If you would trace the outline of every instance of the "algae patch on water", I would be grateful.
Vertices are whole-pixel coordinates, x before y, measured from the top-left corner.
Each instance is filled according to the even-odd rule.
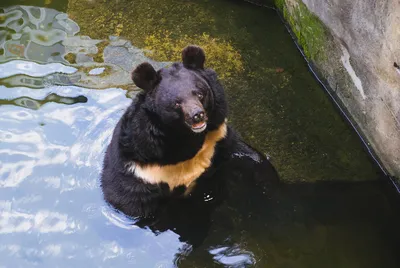
[[[180,52],[187,45],[192,44],[201,45],[207,54],[206,66],[216,70],[222,79],[228,78],[241,73],[245,70],[243,59],[239,50],[228,36],[222,36],[216,33],[216,19],[213,13],[199,3],[188,1],[175,1],[169,0],[161,2],[153,0],[145,1],[136,1],[132,3],[128,1],[114,2],[100,1],[95,4],[85,1],[78,1],[70,0],[68,14],[81,26],[81,33],[96,39],[106,39],[110,36],[120,36],[131,41],[134,45],[144,49],[147,56],[157,61],[173,61],[180,60]],[[107,44],[101,43],[98,47],[100,52],[93,56],[96,62],[102,62],[102,49]],[[188,19],[182,19],[182,14],[190,14]],[[173,23],[179,20],[179,24]]]
[[[109,41],[105,40],[96,45],[97,49],[97,53],[91,54],[89,54],[86,56],[93,57],[93,60],[98,63],[103,63],[104,61],[104,57],[103,59],[104,54],[104,50],[107,46],[109,43]]]
[[[64,55],[64,59],[70,63],[71,64],[76,64],[76,55],[73,53],[69,53]]]
[[[243,65],[240,53],[228,42],[217,38],[213,38],[209,35],[205,33],[201,35],[195,35],[191,37],[187,35],[184,35],[177,38],[172,38],[170,31],[160,31],[145,38],[145,50],[150,51],[145,54],[159,61],[181,61],[181,52],[184,47],[190,44],[197,44],[203,48],[207,56],[206,64],[215,70],[219,74],[221,79],[226,78],[243,71]]]

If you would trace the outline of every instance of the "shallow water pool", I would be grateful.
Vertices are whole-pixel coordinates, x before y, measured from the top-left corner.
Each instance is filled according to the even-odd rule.
[[[251,6],[240,1],[88,1],[2,1],[0,14],[0,267],[182,267],[399,267],[399,211],[381,172],[366,152],[356,135],[343,120],[308,70],[285,28],[274,11]],[[136,227],[131,220],[109,208],[102,198],[99,181],[103,155],[115,125],[137,91],[130,81],[129,73],[134,65],[147,60],[159,69],[177,58],[182,47],[191,42],[199,43],[209,51],[208,64],[219,72],[225,86],[230,106],[230,123],[235,126],[247,141],[269,155],[285,184],[275,197],[250,193],[232,203],[224,203],[212,214],[206,238],[197,249],[182,241],[173,230],[155,234],[148,230]]]

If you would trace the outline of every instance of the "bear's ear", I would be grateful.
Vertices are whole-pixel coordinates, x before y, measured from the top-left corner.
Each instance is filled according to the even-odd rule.
[[[202,48],[198,46],[192,45],[188,45],[190,46],[185,47],[182,52],[182,59],[183,65],[187,68],[199,69],[203,69],[204,67],[205,58],[205,54]]]
[[[155,70],[152,65],[147,62],[146,62],[139,64],[132,72],[131,77],[136,86],[144,90],[148,91],[153,89],[159,81],[159,76]]]

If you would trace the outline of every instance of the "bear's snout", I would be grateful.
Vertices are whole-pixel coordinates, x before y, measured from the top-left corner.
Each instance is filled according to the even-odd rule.
[[[204,121],[205,117],[205,113],[202,111],[197,112],[192,118],[192,121],[195,123],[199,123]]]
[[[204,131],[207,125],[206,120],[207,122],[207,116],[205,111],[201,103],[197,101],[196,102],[192,101],[194,102],[189,102],[182,106],[185,117],[185,123],[190,127],[193,132],[198,133]]]

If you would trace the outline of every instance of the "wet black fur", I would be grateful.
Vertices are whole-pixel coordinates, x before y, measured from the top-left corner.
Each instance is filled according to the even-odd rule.
[[[190,57],[185,58],[185,50],[183,54],[183,63],[175,63],[170,67],[154,72],[147,63],[140,65],[132,74],[133,81],[144,90],[136,96],[116,126],[110,143],[105,154],[103,169],[101,176],[101,185],[105,200],[115,208],[130,216],[139,217],[138,225],[149,226],[157,230],[162,230],[173,228],[187,240],[190,232],[185,228],[201,228],[206,233],[211,211],[230,193],[228,185],[236,180],[263,181],[263,185],[268,185],[276,181],[278,177],[273,167],[263,155],[245,143],[233,129],[229,126],[226,137],[217,144],[211,167],[197,180],[196,186],[189,197],[182,197],[186,187],[178,187],[171,192],[166,184],[152,184],[144,182],[127,171],[126,163],[134,161],[143,165],[150,164],[157,164],[161,165],[174,164],[192,158],[202,146],[206,133],[216,129],[223,123],[228,114],[227,104],[223,88],[219,82],[216,73],[212,70],[203,68],[204,60],[204,53],[196,48],[190,47],[186,50]],[[163,107],[156,107],[155,97],[162,92],[168,100],[168,92],[174,85],[161,83],[167,81],[181,83],[182,73],[191,79],[185,86],[200,87],[207,87],[208,92],[203,104],[208,116],[207,130],[202,133],[196,134],[177,120],[166,123],[162,121],[169,116],[165,116]],[[213,202],[205,202],[204,197],[207,193],[212,195]]]

